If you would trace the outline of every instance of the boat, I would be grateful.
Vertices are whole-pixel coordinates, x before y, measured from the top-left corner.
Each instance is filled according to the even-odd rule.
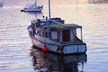
[[[59,54],[71,54],[86,53],[87,50],[86,43],[83,42],[82,31],[82,26],[75,24],[65,24],[65,21],[60,18],[51,18],[51,15],[49,10],[49,18],[38,19],[32,20],[30,26],[29,24],[28,29],[29,35],[35,48],[37,48],[45,52],[46,51],[48,51]],[[77,29],[80,29],[80,37],[78,37]],[[49,5],[50,7],[50,4]]]
[[[25,6],[23,10],[20,11],[29,12],[42,12],[43,6],[43,5],[38,6],[37,4],[37,0],[35,0],[35,3],[34,4],[30,4],[26,5],[26,8]]]

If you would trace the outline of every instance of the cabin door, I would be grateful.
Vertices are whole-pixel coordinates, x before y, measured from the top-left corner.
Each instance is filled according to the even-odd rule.
[[[63,42],[67,42],[70,41],[70,30],[63,30],[62,33],[62,40]]]

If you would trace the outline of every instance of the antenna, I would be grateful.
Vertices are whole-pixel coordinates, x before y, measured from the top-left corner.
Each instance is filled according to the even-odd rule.
[[[50,7],[50,0],[48,0],[48,4],[49,14],[49,20],[51,18],[51,14]]]

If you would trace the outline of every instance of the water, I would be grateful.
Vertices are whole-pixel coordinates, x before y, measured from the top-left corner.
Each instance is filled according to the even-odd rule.
[[[84,65],[87,61],[87,56],[88,55],[84,54],[71,55],[65,56],[60,55],[49,53],[44,53],[40,51],[35,49],[35,51],[33,48],[32,52],[33,60],[33,65],[35,70],[39,70],[42,71],[44,67],[44,72],[78,72],[83,71]]]
[[[29,0],[24,0],[21,2],[20,2],[17,0],[5,0],[4,3],[4,7],[1,7],[0,10],[0,72],[40,72],[36,69],[42,70],[38,67],[49,67],[48,71],[51,72],[55,71],[55,70],[67,72],[72,72],[72,70],[76,70],[87,72],[107,72],[108,70],[108,27],[108,13],[107,15],[108,9],[108,4],[95,4],[97,5],[91,4],[77,4],[79,5],[73,4],[69,2],[72,2],[71,0],[67,1],[62,1],[62,3],[60,0],[57,2],[53,1],[51,9],[52,9],[52,17],[60,17],[65,20],[66,23],[76,23],[83,26],[83,38],[86,43],[87,43],[87,47],[88,49],[86,54],[78,56],[76,55],[72,56],[74,55],[64,57],[60,57],[56,55],[51,54],[47,54],[49,58],[44,58],[41,52],[40,51],[36,51],[36,61],[33,59],[34,57],[30,55],[31,51],[31,48],[32,44],[27,31],[27,27],[30,23],[31,20],[36,18],[36,17],[40,18],[42,15],[47,16],[47,3],[41,0],[39,2],[44,4],[45,7],[43,11],[44,14],[39,14],[35,15],[21,12],[20,11],[23,7],[25,5],[31,1]],[[54,57],[54,59],[52,58],[49,57]],[[75,1],[73,2],[74,3],[75,3]]]

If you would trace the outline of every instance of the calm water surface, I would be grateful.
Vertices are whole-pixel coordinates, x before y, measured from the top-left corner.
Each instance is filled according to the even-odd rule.
[[[42,15],[47,16],[47,7],[46,2],[44,2],[40,0],[39,2],[45,6],[42,14],[38,14],[34,15],[35,14],[31,14],[20,12],[20,11],[23,7],[25,4],[31,2],[28,0],[23,0],[22,2],[18,2],[18,0],[5,0],[4,5],[4,7],[0,8],[0,72],[39,72],[39,70],[48,70],[42,72],[52,72],[56,71],[61,72],[75,72],[79,71],[90,72],[107,72],[108,70],[108,27],[108,4],[96,4],[98,5],[90,4],[81,4],[75,5],[77,4],[71,4],[70,1],[62,2],[63,4],[59,5],[58,3],[56,4],[53,3],[51,9],[52,7],[52,17],[60,17],[65,20],[66,23],[76,23],[83,26],[83,38],[86,43],[87,43],[87,47],[88,49],[86,54],[81,55],[77,55],[63,56],[63,57],[56,55],[52,54],[48,54],[48,57],[43,57],[43,55],[40,51],[36,50],[35,51],[36,57],[32,56],[31,55],[31,48],[32,44],[27,31],[27,26],[31,23],[29,22],[33,19],[42,17]]]

